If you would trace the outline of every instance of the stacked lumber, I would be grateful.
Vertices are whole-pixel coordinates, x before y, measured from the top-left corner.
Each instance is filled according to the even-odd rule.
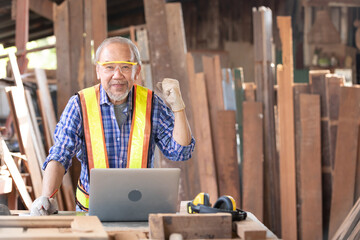
[[[15,56],[12,52],[9,55],[12,70],[16,85],[12,87],[6,87],[6,92],[17,138],[21,154],[26,157],[20,158],[25,168],[25,174],[28,174],[30,179],[29,187],[22,176],[24,173],[20,170],[8,149],[5,142],[1,139],[2,153],[1,158],[9,169],[25,208],[29,209],[33,200],[42,195],[42,172],[41,168],[46,158],[49,148],[54,144],[52,136],[55,130],[56,123],[56,119],[49,91],[48,84],[44,70],[40,69],[35,69],[38,90],[36,99],[36,94],[32,95],[30,91],[24,87]],[[60,210],[75,210],[75,204],[73,187],[68,173],[64,178],[60,193],[56,197],[58,201]],[[17,205],[12,205],[11,209],[17,209]],[[36,113],[35,109],[39,109],[40,113]],[[43,132],[40,131],[41,124]]]

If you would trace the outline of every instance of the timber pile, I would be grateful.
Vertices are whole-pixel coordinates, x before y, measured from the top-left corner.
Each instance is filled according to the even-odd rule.
[[[52,102],[50,96],[47,79],[44,70],[40,69],[35,69],[38,90],[37,94],[38,98],[34,100],[29,90],[25,89],[23,83],[16,60],[15,56],[12,52],[9,56],[12,70],[15,81],[15,86],[5,88],[14,124],[15,130],[19,145],[21,157],[17,154],[10,153],[8,147],[1,138],[1,153],[0,157],[9,170],[21,199],[26,209],[29,209],[33,200],[41,195],[42,189],[42,172],[41,168],[46,158],[49,147],[53,145],[53,140],[52,135],[55,130],[56,120]],[[69,174],[65,175],[59,194],[56,197],[59,204],[59,210],[75,210],[75,202],[74,193]],[[18,209],[15,198],[9,205],[10,209]],[[23,162],[19,166],[25,166],[25,174],[18,167],[17,159]],[[37,116],[35,109],[40,109],[41,117]],[[24,174],[29,176],[29,181],[23,177]],[[41,124],[43,132],[40,131]],[[44,141],[41,137],[44,136]]]

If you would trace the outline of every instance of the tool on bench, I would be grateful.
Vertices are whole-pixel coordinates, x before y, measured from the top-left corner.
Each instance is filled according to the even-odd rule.
[[[244,211],[236,208],[236,203],[233,197],[226,195],[220,197],[215,203],[212,208],[211,206],[209,194],[202,192],[195,197],[193,201],[189,202],[187,205],[187,209],[188,213],[219,213],[217,212],[226,213],[231,213],[233,222],[234,221],[238,221],[245,220],[248,214]]]

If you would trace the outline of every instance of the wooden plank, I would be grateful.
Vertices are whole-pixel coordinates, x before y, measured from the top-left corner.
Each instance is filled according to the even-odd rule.
[[[330,238],[333,236],[343,220],[345,219],[346,215],[353,205],[355,184],[355,177],[358,140],[360,109],[359,103],[360,99],[360,88],[358,87],[341,87],[341,92],[339,116],[337,135],[337,139],[333,180],[333,188],[331,201],[329,233]]]
[[[57,107],[58,115],[63,111],[66,105],[68,100],[74,93],[75,89],[72,90],[71,81],[75,81],[71,77],[70,56],[70,34],[69,27],[70,29],[69,14],[69,1],[65,1],[59,5],[54,4],[53,15],[54,13],[54,32],[57,40],[56,42],[57,70],[56,74],[57,82]]]
[[[215,214],[150,214],[149,217],[150,239],[169,239],[169,236],[173,233],[178,233],[182,235],[186,239],[198,239],[221,238],[232,238],[232,218],[230,214],[226,213],[219,213]]]
[[[36,154],[38,162],[40,167],[42,166],[44,162],[46,157],[44,149],[43,141],[41,137],[40,132],[39,126],[37,121],[37,117],[35,111],[31,94],[29,90],[25,90],[25,94],[27,102],[27,106],[29,110],[29,115],[31,122],[30,121],[33,134],[32,137],[32,141],[33,141]]]
[[[299,236],[300,239],[323,239],[322,232],[322,212],[318,209],[322,209],[321,182],[321,160],[320,109],[320,98],[318,95],[300,94],[299,98],[300,102],[301,141],[300,150],[300,177],[300,187],[299,191],[300,195],[299,199],[300,209]]]
[[[30,0],[29,5],[30,10],[31,10],[43,17],[44,17],[52,21],[53,19],[53,2],[52,2],[49,0]]]
[[[256,89],[256,85],[253,83],[243,83],[244,93],[244,99],[247,101],[255,101],[256,99],[256,93],[255,95]]]
[[[98,47],[107,36],[107,25],[108,27],[107,20],[107,1],[90,0],[92,1],[92,36],[94,49],[95,51]]]
[[[180,85],[182,97],[186,107],[185,110],[188,121],[191,129],[194,129],[194,121],[192,113],[192,109],[190,88],[193,87],[190,82],[187,71],[186,55],[187,49],[183,19],[181,3],[166,3],[165,6],[168,44],[170,52],[171,65],[173,72],[169,76],[178,80]],[[194,154],[192,161],[188,161],[188,164],[182,166],[177,163],[171,165],[176,166],[181,166],[182,171],[181,176],[183,182],[187,184],[187,189],[184,189],[191,198],[196,195],[197,195],[200,190],[198,171],[196,155]],[[183,199],[190,199],[183,196]]]
[[[247,218],[246,220],[242,221],[238,221],[233,224],[237,234],[241,239],[262,240],[266,239],[266,229],[261,225],[255,221],[251,219]]]
[[[26,105],[24,94],[19,88],[15,87],[7,87],[6,90],[10,94],[12,99],[14,103],[14,109],[12,109],[15,113],[19,123],[19,128],[25,152],[27,158],[30,171],[30,174],[33,186],[34,193],[36,198],[41,196],[42,188],[42,175],[40,171],[40,166],[36,154],[33,141],[32,140],[32,135],[34,135],[33,131],[30,124],[31,122],[28,109]]]
[[[206,93],[206,86],[204,73],[199,73],[195,74],[194,67],[194,62],[191,54],[187,53],[187,61],[189,80],[192,86],[190,90],[194,123],[194,136],[197,142],[195,152],[198,164],[198,170],[201,177],[199,178],[200,184],[200,191],[208,193],[211,199],[218,199],[218,192],[216,172],[212,139],[211,136],[211,129],[208,105],[208,99]]]
[[[353,230],[356,224],[358,225],[360,221],[360,198],[359,198],[354,205],[351,210],[346,217],[334,235],[332,239],[334,240],[341,239],[357,239],[355,238],[349,238],[349,236]]]
[[[26,231],[21,231],[5,232],[7,233],[0,232],[0,238],[19,239],[90,239],[100,239],[107,240],[108,236],[99,220],[96,216],[40,216],[36,217],[32,216],[25,216],[21,217],[15,216],[0,216],[0,227],[26,228]]]
[[[47,121],[44,125],[48,126],[49,132],[51,135],[54,134],[57,120],[56,119],[55,112],[53,106],[54,106],[51,97],[47,82],[47,78],[44,69],[42,69],[36,68],[35,71],[37,83],[41,97],[40,100],[42,108],[43,106],[44,116],[43,121]],[[53,145],[53,140],[51,136],[51,141],[51,145]]]
[[[16,30],[15,35],[15,44],[18,52],[19,51],[26,51],[26,43],[28,42],[29,38],[29,0],[24,0],[20,1],[16,1],[16,22],[15,26]],[[21,74],[22,72],[23,74],[26,70],[28,61],[26,57],[26,55],[22,55],[18,57],[18,63]]]
[[[243,192],[242,208],[253,213],[261,222],[263,219],[263,114],[262,103],[258,102],[249,102],[243,101],[243,151],[244,157],[242,163],[243,165],[242,170]]]
[[[293,59],[291,17],[277,17],[277,24],[279,28],[282,49],[283,65],[278,65],[278,103],[279,117],[280,147],[279,159],[280,167],[280,180],[281,192],[280,196],[281,200],[281,205],[282,239],[297,239],[297,226],[296,203],[296,183],[295,160],[294,115],[293,92],[292,86],[293,82]]]
[[[40,92],[40,90],[36,90],[38,102],[40,114],[43,121],[42,120],[43,126],[43,131],[45,143],[45,149],[46,153],[48,153],[50,148],[53,144],[52,135],[50,132],[49,128],[48,123],[46,120],[47,118],[43,104],[43,96]]]
[[[26,186],[20,173],[14,161],[4,140],[0,138],[1,143],[0,146],[0,157],[5,163],[16,186],[16,187],[20,194],[22,200],[26,208],[29,209],[31,208],[32,200],[26,188]]]
[[[216,132],[217,140],[219,144],[214,146],[217,146],[216,157],[216,167],[218,179],[219,193],[220,196],[225,195],[230,195],[235,199],[237,206],[241,205],[240,193],[239,172],[236,148],[237,150],[236,139],[236,131],[235,126],[236,120],[235,111],[227,110],[219,110],[217,115],[217,119],[216,123],[217,127]]]
[[[330,211],[332,184],[332,179],[333,161],[331,160],[335,155],[336,131],[336,127],[331,127],[331,122],[330,123],[329,111],[333,112],[331,118],[337,118],[335,112],[339,108],[338,101],[336,95],[332,94],[333,96],[331,98],[328,95],[328,86],[326,78],[326,75],[331,72],[328,70],[313,70],[309,72],[309,77],[310,91],[312,94],[316,94],[320,95],[321,107],[321,141],[322,173],[322,182],[323,216],[323,228],[327,230],[323,231],[326,233],[329,225]],[[330,111],[330,98],[333,103]],[[331,128],[334,130],[332,132]]]
[[[256,101],[263,102],[264,126],[264,197],[265,201],[264,206],[264,223],[276,234],[280,234],[281,230],[280,213],[280,193],[279,170],[279,166],[276,147],[275,121],[274,110],[275,102],[274,85],[275,81],[274,70],[272,66],[273,62],[272,48],[273,42],[273,23],[272,11],[268,8],[262,7],[258,9],[253,8],[253,25],[254,47],[254,53],[255,83],[257,88],[256,93]]]

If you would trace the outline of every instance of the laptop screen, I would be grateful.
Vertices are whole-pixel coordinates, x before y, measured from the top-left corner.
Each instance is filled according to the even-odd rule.
[[[175,213],[177,209],[180,169],[176,168],[160,168],[138,169],[92,169],[90,175],[89,211],[89,215],[97,215],[101,221],[147,221],[149,213]]]

